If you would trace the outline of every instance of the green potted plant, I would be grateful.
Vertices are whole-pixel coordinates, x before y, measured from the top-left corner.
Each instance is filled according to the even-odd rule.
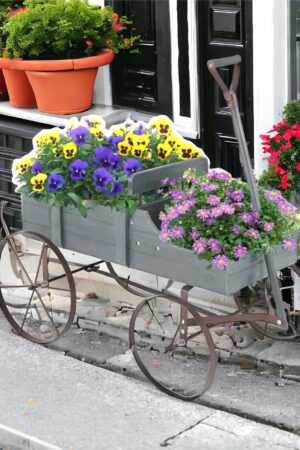
[[[17,10],[23,6],[23,0],[2,0],[0,7],[0,56],[2,56],[5,49],[6,35],[3,29],[4,26],[10,16],[11,15],[15,15]],[[5,98],[7,94],[7,90],[4,77],[1,68],[0,71],[0,98]]]
[[[109,63],[114,59],[114,54],[121,50],[127,50],[134,51],[134,44],[138,37],[126,36],[127,27],[130,23],[126,17],[120,17],[114,13],[111,7],[100,8],[94,5],[89,5],[88,0],[25,0],[24,4],[26,8],[23,13],[10,17],[3,30],[7,33],[5,56],[12,59],[7,59],[7,69],[13,69],[25,71],[34,92],[39,109],[44,112],[59,114],[70,114],[86,110],[92,105],[93,89],[98,67]],[[3,72],[6,78],[5,67]]]

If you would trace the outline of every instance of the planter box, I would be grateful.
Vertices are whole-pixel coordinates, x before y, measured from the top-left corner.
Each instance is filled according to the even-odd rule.
[[[151,211],[151,207],[137,210],[130,220],[127,213],[113,211],[108,207],[98,207],[96,211],[90,212],[87,219],[82,218],[77,210],[66,208],[52,208],[51,225],[49,221],[48,206],[29,198],[23,197],[22,206],[23,228],[38,232],[50,238],[55,244],[59,246],[150,273],[226,295],[230,294],[267,276],[267,272],[264,257],[251,254],[237,262],[231,262],[223,273],[215,268],[207,269],[208,261],[199,259],[193,252],[170,243],[162,243],[159,238],[159,231],[155,224],[157,217],[155,210]],[[297,262],[297,251],[288,252],[279,247],[274,250],[276,269],[279,270]]]

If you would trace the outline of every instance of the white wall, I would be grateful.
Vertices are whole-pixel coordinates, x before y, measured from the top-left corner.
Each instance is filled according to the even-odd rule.
[[[288,70],[288,0],[253,0],[253,73],[254,123],[254,146],[255,172],[258,176],[267,166],[266,156],[263,156],[259,135],[271,129],[273,124],[281,120],[281,114],[283,107],[287,102],[289,93],[288,84],[289,75]]]

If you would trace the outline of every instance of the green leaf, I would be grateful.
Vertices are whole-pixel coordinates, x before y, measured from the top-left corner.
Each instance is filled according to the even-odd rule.
[[[68,194],[67,192],[67,197],[69,197],[78,208],[81,208],[79,207],[84,205],[81,205],[81,202],[81,201],[78,195],[73,192],[69,192]]]

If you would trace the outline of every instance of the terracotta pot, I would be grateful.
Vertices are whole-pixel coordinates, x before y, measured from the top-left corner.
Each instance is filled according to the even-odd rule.
[[[98,56],[67,60],[36,60],[32,61],[26,60],[20,60],[17,65],[18,69],[25,70],[26,74],[34,92],[39,110],[51,114],[72,114],[87,110],[91,107],[93,98],[94,84],[98,69],[98,67],[111,63],[114,57],[114,51],[105,48]]]
[[[36,108],[36,102],[34,94],[25,72],[20,70],[16,67],[20,60],[18,59],[0,58],[0,67],[2,70],[8,92],[11,105],[15,107],[24,108]]]

